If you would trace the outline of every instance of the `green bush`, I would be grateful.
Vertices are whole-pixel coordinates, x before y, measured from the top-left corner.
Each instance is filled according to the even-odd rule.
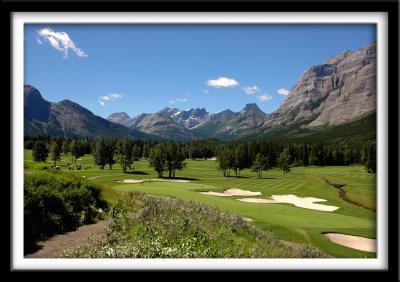
[[[33,169],[38,170],[47,170],[50,168],[44,163],[36,163],[33,165]]]
[[[55,234],[72,230],[81,225],[91,223],[95,221],[97,216],[97,209],[106,207],[106,202],[102,199],[100,189],[83,179],[75,177],[71,175],[56,175],[43,172],[25,176],[24,187],[24,241],[25,249],[32,247],[37,241],[46,239]]]

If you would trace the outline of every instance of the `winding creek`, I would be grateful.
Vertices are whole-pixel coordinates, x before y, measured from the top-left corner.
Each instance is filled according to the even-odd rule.
[[[376,210],[371,208],[366,207],[361,204],[351,200],[345,195],[346,193],[346,192],[342,187],[346,186],[346,184],[339,184],[331,183],[329,180],[325,179],[325,182],[335,188],[339,190],[339,198],[340,198],[345,201],[359,207],[369,210],[369,211],[376,212]]]

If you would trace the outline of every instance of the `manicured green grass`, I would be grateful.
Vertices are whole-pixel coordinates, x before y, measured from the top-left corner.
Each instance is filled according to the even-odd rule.
[[[116,191],[131,191],[136,190],[151,194],[167,195],[206,203],[226,211],[235,212],[252,219],[256,225],[265,230],[271,231],[280,239],[296,242],[311,243],[323,251],[336,257],[375,257],[374,253],[360,251],[335,244],[329,241],[322,233],[329,232],[335,232],[375,238],[376,234],[375,213],[348,203],[338,197],[338,190],[327,184],[325,180],[335,183],[348,184],[344,187],[349,198],[371,208],[375,208],[375,197],[376,193],[375,174],[367,173],[363,166],[313,167],[294,167],[288,175],[284,175],[281,170],[274,168],[263,173],[264,179],[257,179],[255,173],[247,169],[240,172],[240,177],[223,177],[221,172],[217,170],[217,162],[210,160],[187,160],[187,167],[183,170],[176,173],[177,178],[192,180],[188,183],[162,182],[151,181],[140,184],[122,184],[113,180],[130,179],[146,179],[157,178],[156,173],[148,165],[147,161],[143,160],[135,162],[137,170],[127,174],[123,174],[119,165],[114,165],[112,170],[107,169],[101,170],[93,164],[93,157],[85,154],[81,161],[82,165],[86,164],[91,166],[91,170],[69,171],[65,172],[86,177],[94,182],[112,187]],[[341,207],[333,212],[327,212],[304,209],[288,204],[262,204],[242,202],[235,200],[242,197],[219,197],[200,194],[199,191],[216,191],[221,192],[228,187],[261,192],[262,196],[252,196],[258,198],[267,198],[273,195],[282,195],[293,194],[300,197],[314,197],[328,200],[320,203]]]

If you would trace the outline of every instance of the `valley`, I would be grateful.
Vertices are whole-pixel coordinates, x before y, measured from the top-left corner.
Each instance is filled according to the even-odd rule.
[[[150,112],[136,112],[133,116],[123,111],[117,111],[104,118],[68,99],[57,102],[47,101],[39,90],[31,85],[24,85],[24,154],[25,252],[31,256],[38,242],[49,240],[55,235],[75,231],[83,225],[107,220],[107,227],[79,247],[58,252],[56,256],[67,258],[330,258],[376,258],[377,167],[376,156],[376,43],[371,43],[357,50],[343,52],[305,70],[290,90],[278,89],[285,97],[276,109],[267,113],[260,109],[259,104],[273,98],[255,86],[243,87],[246,96],[257,93],[258,103],[244,102],[240,111],[229,110],[229,98],[220,112],[210,112],[202,105],[184,110],[175,103],[189,101],[185,97],[169,101],[169,106]],[[226,77],[207,81],[208,87],[234,88],[239,82]],[[124,95],[115,92],[98,98],[101,106]]]

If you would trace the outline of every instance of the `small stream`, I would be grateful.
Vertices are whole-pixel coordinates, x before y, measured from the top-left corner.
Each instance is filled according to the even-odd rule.
[[[325,182],[335,188],[339,190],[339,198],[340,198],[345,201],[354,205],[368,210],[374,212],[376,212],[376,210],[371,208],[368,208],[364,206],[359,203],[353,201],[346,197],[348,196],[344,195],[346,194],[346,192],[342,187],[346,186],[346,184],[339,184],[331,183],[329,180],[325,179]]]

